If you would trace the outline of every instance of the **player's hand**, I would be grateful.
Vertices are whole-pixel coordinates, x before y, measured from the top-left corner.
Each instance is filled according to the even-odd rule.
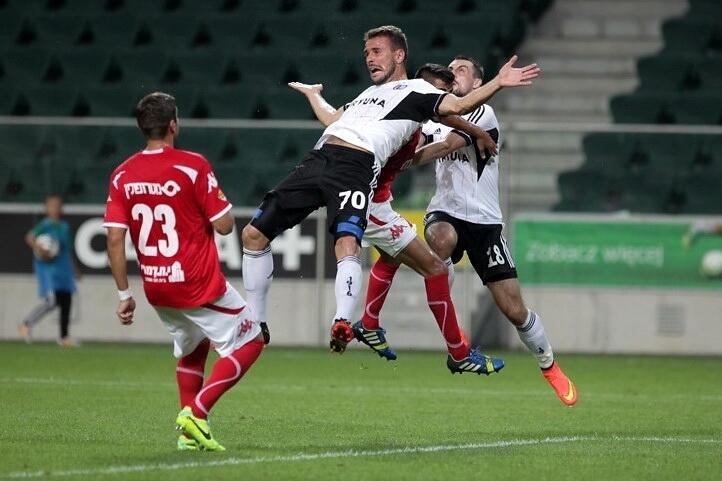
[[[477,145],[482,153],[486,154],[490,154],[490,156],[496,156],[498,153],[498,147],[496,143],[493,139],[489,134],[485,132],[484,134],[476,139]]]
[[[289,82],[288,85],[293,89],[307,96],[315,94],[320,94],[323,89],[323,84],[306,84],[299,82]]]
[[[499,83],[501,87],[510,87],[531,85],[534,78],[538,77],[541,71],[537,64],[535,63],[519,68],[513,67],[514,63],[518,60],[518,56],[514,55],[510,60],[501,67],[498,74]]]
[[[44,261],[49,261],[53,258],[51,255],[49,250],[45,248],[36,241],[33,246],[33,251],[36,257]]]
[[[136,304],[133,298],[130,298],[119,302],[118,309],[117,307],[116,313],[122,325],[129,325],[133,323],[133,317]]]

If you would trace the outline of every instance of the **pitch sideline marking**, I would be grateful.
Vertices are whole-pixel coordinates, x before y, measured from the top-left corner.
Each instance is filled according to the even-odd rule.
[[[557,437],[533,439],[524,439],[479,443],[472,443],[452,445],[438,445],[363,451],[352,450],[315,453],[303,453],[285,456],[265,456],[250,458],[237,458],[233,457],[216,461],[199,462],[167,463],[119,466],[113,466],[105,468],[81,469],[54,471],[20,471],[0,475],[0,479],[30,479],[44,477],[90,476],[95,475],[107,475],[158,470],[163,471],[172,471],[193,468],[205,468],[235,465],[248,465],[273,462],[291,462],[339,458],[385,456],[394,455],[417,454],[490,448],[503,448],[550,444],[602,441],[612,440],[623,442],[697,443],[704,444],[722,444],[722,439],[702,439],[671,437],[635,437],[613,436],[606,437],[590,436],[574,436],[570,437]]]

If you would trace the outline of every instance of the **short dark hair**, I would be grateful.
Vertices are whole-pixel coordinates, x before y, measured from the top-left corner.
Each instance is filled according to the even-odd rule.
[[[478,60],[470,56],[462,55],[458,55],[454,57],[454,60],[462,60],[469,61],[473,66],[474,72],[474,76],[480,80],[483,80],[484,75],[484,71],[483,67]]]
[[[399,49],[403,50],[405,55],[404,62],[405,63],[408,57],[408,46],[406,37],[403,31],[398,27],[390,25],[381,26],[368,30],[364,35],[364,42],[365,42],[372,38],[382,36],[389,38],[394,49]]]
[[[154,92],[142,98],[138,103],[135,109],[135,115],[138,127],[147,139],[162,139],[167,135],[170,123],[173,119],[177,121],[177,109],[175,97],[162,92]]]
[[[454,83],[454,75],[450,68],[447,67],[440,64],[432,63],[426,63],[419,68],[416,72],[414,78],[422,78],[428,81],[431,79],[439,79],[448,84]]]

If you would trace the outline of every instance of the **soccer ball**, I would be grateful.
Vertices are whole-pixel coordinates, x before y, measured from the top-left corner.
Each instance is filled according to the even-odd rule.
[[[58,242],[55,238],[48,234],[40,234],[35,240],[36,245],[42,254],[37,256],[48,260],[55,258],[57,256],[60,247]]]
[[[700,270],[701,270],[702,275],[708,278],[716,278],[722,276],[722,251],[718,250],[710,250],[703,257]]]

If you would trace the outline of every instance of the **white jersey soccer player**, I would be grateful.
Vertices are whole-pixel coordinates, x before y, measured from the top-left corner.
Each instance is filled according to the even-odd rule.
[[[275,188],[267,193],[252,220],[243,230],[243,277],[249,302],[262,321],[266,321],[266,295],[272,279],[273,265],[269,244],[273,238],[300,222],[312,212],[322,206],[327,208],[329,231],[335,237],[334,250],[337,260],[335,289],[336,307],[330,334],[330,348],[336,352],[343,352],[354,336],[350,322],[361,288],[360,244],[367,222],[368,206],[379,169],[387,159],[407,141],[420,124],[435,116],[463,114],[472,111],[502,87],[527,85],[540,74],[536,65],[513,69],[516,56],[506,63],[492,81],[463,99],[436,89],[422,80],[407,80],[406,69],[408,49],[405,34],[395,26],[384,26],[367,31],[364,37],[364,58],[373,85],[342,109],[316,113],[324,124],[329,125],[315,147],[295,170]]]
[[[119,290],[120,303],[116,312],[122,324],[132,324],[135,302],[129,288],[125,252],[125,236],[129,233],[136,251],[145,294],[172,337],[177,365],[176,372],[181,408],[175,423],[183,432],[178,441],[178,449],[202,449],[220,451],[225,450],[211,435],[206,419],[217,400],[248,371],[260,354],[264,345],[259,324],[241,296],[226,280],[221,271],[213,231],[226,235],[232,232],[234,224],[229,201],[224,196],[207,160],[202,155],[172,148],[178,129],[176,102],[172,96],[156,92],[143,98],[136,108],[137,124],[147,139],[146,149],[133,155],[115,169],[111,175],[104,224],[108,231],[108,253],[112,272]],[[205,363],[211,345],[220,355],[204,384]]]
[[[499,173],[500,155],[482,155],[477,144],[468,139],[465,146],[438,159],[435,168],[437,190],[429,203],[428,212],[439,211],[448,212],[460,219],[477,224],[504,224],[499,199]],[[470,114],[464,116],[468,121],[488,132],[497,143],[498,149],[501,150],[503,142],[497,118],[492,107],[485,104]],[[423,126],[423,132],[427,138],[435,141],[444,140],[453,130],[442,124],[431,121]],[[458,135],[464,136],[464,132],[454,132]]]
[[[364,314],[353,326],[355,337],[376,352],[379,356],[388,360],[396,360],[396,354],[386,341],[384,329],[380,326],[377,308],[383,305],[390,283],[384,279],[392,277],[402,262],[424,277],[428,303],[446,343],[448,352],[447,365],[451,372],[467,372],[479,374],[495,372],[503,368],[503,360],[486,357],[477,349],[470,350],[464,335],[458,325],[455,308],[449,292],[446,265],[417,236],[415,226],[396,212],[391,205],[393,183],[398,174],[412,162],[417,148],[421,142],[421,131],[419,128],[407,143],[383,164],[369,207],[368,224],[362,240],[363,247],[374,246],[381,255],[370,272]],[[437,64],[426,64],[420,68],[415,77],[430,83],[445,91],[450,91],[453,75],[448,68]],[[289,86],[304,94],[315,111],[331,109],[321,95],[322,85],[309,85],[293,82]],[[496,145],[487,133],[458,117],[447,117],[444,121],[479,136],[481,144],[495,150]],[[328,117],[321,116],[322,121]]]
[[[482,281],[489,289],[498,307],[516,328],[521,340],[537,359],[543,375],[563,403],[568,406],[575,405],[578,395],[576,388],[555,361],[552,349],[539,316],[524,305],[514,262],[502,232],[503,222],[499,201],[499,156],[484,156],[459,133],[451,133],[442,125],[427,125],[427,132],[440,142],[425,147],[418,152],[418,162],[436,157],[436,193],[430,202],[425,220],[425,237],[430,246],[440,257],[457,263],[465,253]],[[455,75],[454,94],[461,96],[468,95],[482,86],[483,69],[473,58],[458,55],[449,65]],[[478,109],[465,117],[501,142],[498,122],[492,108],[482,104]]]

